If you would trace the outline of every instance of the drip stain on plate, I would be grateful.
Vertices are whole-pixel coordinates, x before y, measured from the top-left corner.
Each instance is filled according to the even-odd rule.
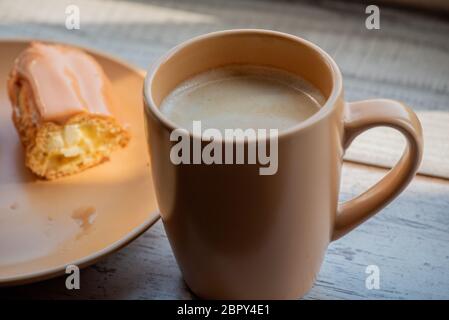
[[[15,202],[11,204],[9,208],[12,210],[14,210],[18,209],[19,205],[17,202]]]
[[[79,237],[84,233],[88,231],[94,222],[97,215],[96,207],[92,206],[82,206],[73,211],[72,215],[71,216],[81,228],[82,233],[77,236]]]

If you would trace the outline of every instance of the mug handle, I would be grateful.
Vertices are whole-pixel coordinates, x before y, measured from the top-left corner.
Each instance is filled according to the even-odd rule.
[[[385,99],[373,99],[346,104],[344,126],[343,146],[345,150],[358,135],[371,128],[378,126],[385,126],[393,128],[401,132],[407,140],[407,146],[400,160],[389,172],[386,176],[368,190],[351,200],[339,204],[332,237],[332,241],[336,240],[343,236],[379,211],[395,198],[410,182],[414,176],[421,162],[423,150],[423,141],[421,125],[415,113],[408,107],[397,101]]]

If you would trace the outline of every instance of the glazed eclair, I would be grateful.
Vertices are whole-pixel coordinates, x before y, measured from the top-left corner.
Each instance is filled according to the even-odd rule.
[[[34,42],[16,58],[8,80],[8,91],[13,110],[13,121],[25,150],[25,163],[36,175],[48,179],[52,179],[77,173],[108,160],[113,150],[127,145],[130,139],[129,134],[111,113],[114,100],[110,82],[99,64],[89,55],[78,49],[66,46]]]

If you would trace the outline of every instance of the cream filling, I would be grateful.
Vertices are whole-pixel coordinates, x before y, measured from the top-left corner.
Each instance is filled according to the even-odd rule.
[[[53,133],[49,139],[47,146],[48,152],[52,155],[59,156],[61,155],[66,158],[73,158],[81,156],[84,157],[93,153],[106,151],[106,149],[103,145],[106,139],[97,133],[96,130],[87,125],[74,124],[64,125],[63,130]]]

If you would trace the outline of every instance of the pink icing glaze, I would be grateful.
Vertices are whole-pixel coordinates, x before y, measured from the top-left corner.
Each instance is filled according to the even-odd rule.
[[[37,109],[42,121],[51,121],[59,123],[63,123],[73,115],[84,112],[96,114],[110,115],[110,108],[112,101],[110,93],[110,83],[99,64],[89,55],[78,49],[60,45],[50,45],[37,42],[33,42],[30,46],[21,53],[16,60],[12,74],[15,83],[20,77],[29,82],[33,92]]]

